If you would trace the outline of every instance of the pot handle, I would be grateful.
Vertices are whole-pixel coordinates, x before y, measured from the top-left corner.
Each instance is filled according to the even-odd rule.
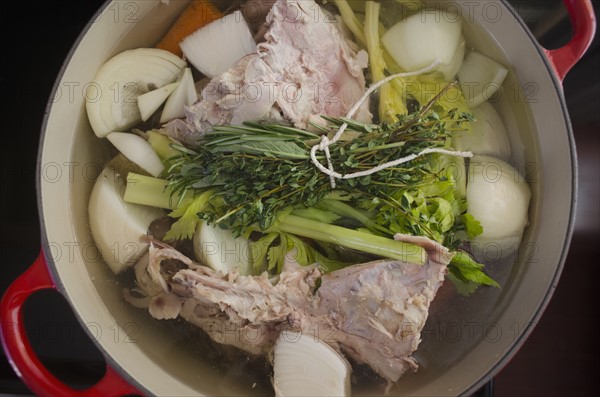
[[[117,372],[107,365],[105,374],[96,384],[85,390],[76,390],[64,384],[47,370],[34,352],[26,334],[23,319],[23,306],[28,297],[37,291],[47,289],[57,289],[47,269],[45,257],[42,251],[32,265],[9,286],[0,303],[0,335],[3,347],[11,364],[15,371],[35,394],[43,396],[118,396],[141,393],[120,377]]]
[[[569,14],[573,32],[571,40],[564,46],[560,48],[552,50],[543,49],[546,55],[552,65],[559,80],[562,82],[567,73],[581,58],[587,50],[593,39],[596,27],[596,21],[591,0],[563,0]]]

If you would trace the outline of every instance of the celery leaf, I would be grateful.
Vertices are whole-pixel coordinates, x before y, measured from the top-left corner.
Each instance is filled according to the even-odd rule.
[[[467,295],[473,292],[478,286],[485,285],[500,288],[500,285],[483,271],[484,265],[477,262],[468,254],[463,251],[457,251],[448,266],[448,270],[453,277],[449,277],[453,281],[459,292]],[[461,281],[458,283],[454,281]]]
[[[483,233],[483,228],[481,224],[478,220],[474,218],[474,216],[468,213],[462,214],[462,220],[465,226],[465,229],[467,233],[469,238],[473,238]]]
[[[211,189],[200,194],[188,203],[179,207],[170,213],[169,216],[175,218],[179,218],[171,227],[165,236],[165,240],[175,240],[188,239],[192,237],[195,231],[197,225],[200,220],[200,218],[196,215],[203,210],[214,192],[215,191]]]

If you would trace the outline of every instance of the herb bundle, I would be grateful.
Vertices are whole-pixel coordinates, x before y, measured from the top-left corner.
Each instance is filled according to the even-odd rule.
[[[310,148],[318,143],[322,135],[332,136],[344,123],[348,124],[346,137],[329,147],[331,164],[343,175],[371,169],[389,161],[420,153],[427,148],[448,149],[452,130],[467,128],[463,125],[473,120],[471,114],[454,110],[444,111],[435,107],[435,98],[418,112],[398,116],[395,123],[367,124],[348,119],[324,117],[327,126],[313,125],[315,133],[283,125],[251,123],[233,126],[218,126],[205,135],[201,144],[194,148],[170,145],[181,154],[170,159],[166,182],[160,186],[167,189],[171,204],[176,198],[177,204],[163,207],[176,209],[171,215],[178,218],[167,237],[171,239],[190,238],[199,222],[205,222],[231,230],[234,236],[252,237],[252,244],[260,249],[252,260],[256,272],[267,270],[275,274],[282,269],[284,255],[295,248],[297,260],[302,264],[318,262],[327,270],[338,268],[358,258],[368,259],[372,255],[423,263],[425,253],[418,247],[391,239],[397,233],[426,236],[454,250],[460,249],[463,236],[476,234],[478,223],[468,214],[460,174],[465,168],[463,158],[454,159],[442,154],[430,154],[416,158],[403,164],[353,179],[336,179],[336,188],[332,189],[329,176],[317,169],[310,159]],[[470,256],[461,250],[451,265],[452,281],[475,287],[482,284],[497,285]],[[135,183],[131,189],[144,189],[144,183]],[[318,157],[319,162],[326,163],[325,157]]]

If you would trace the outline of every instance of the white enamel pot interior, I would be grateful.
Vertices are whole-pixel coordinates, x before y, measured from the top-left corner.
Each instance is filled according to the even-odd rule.
[[[429,318],[417,356],[423,365],[417,373],[406,375],[391,391],[392,395],[454,395],[473,391],[496,372],[519,347],[546,304],[556,284],[569,243],[574,212],[576,175],[574,149],[569,120],[559,83],[541,49],[516,14],[503,2],[465,2],[454,3],[466,22],[464,30],[469,46],[509,66],[510,72],[495,105],[503,117],[510,133],[514,164],[527,176],[533,193],[529,225],[518,253],[509,263],[491,260],[491,273],[501,279],[502,290],[486,289],[468,298],[451,297],[452,305],[437,304],[440,308]],[[72,178],[53,179],[39,176],[38,192],[48,266],[60,290],[71,304],[76,315],[107,358],[109,364],[142,392],[159,395],[260,395],[271,393],[267,379],[252,379],[232,370],[225,370],[205,357],[206,336],[178,321],[153,320],[146,311],[134,308],[124,301],[122,294],[126,282],[112,274],[95,249],[88,225],[87,204],[94,180],[108,158],[108,143],[95,137],[88,124],[83,95],[73,95],[74,101],[56,99],[50,105],[40,149],[40,165],[55,164],[63,170],[70,164]],[[166,5],[157,0],[129,1],[116,4],[106,3],[72,50],[56,85],[57,95],[75,82],[82,91],[106,60],[123,50],[154,45],[185,6],[185,2],[173,1]],[[381,385],[366,383],[355,387],[355,394],[382,394]],[[135,10],[131,17],[117,20],[108,10],[115,6],[125,10]]]

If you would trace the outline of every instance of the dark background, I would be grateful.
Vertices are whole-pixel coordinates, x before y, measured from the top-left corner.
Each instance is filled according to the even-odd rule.
[[[580,179],[578,216],[570,252],[558,287],[548,307],[528,340],[507,366],[494,379],[493,394],[497,396],[562,396],[589,395],[595,390],[599,366],[597,330],[594,326],[597,313],[597,304],[593,292],[596,286],[599,235],[600,123],[600,51],[597,37],[590,50],[564,81],[564,91],[571,116],[578,151]],[[0,91],[3,95],[0,122],[0,201],[0,293],[33,262],[39,251],[40,240],[35,187],[35,168],[41,123],[52,86],[64,59],[79,33],[103,1],[98,0],[76,1],[45,1],[33,4],[18,3],[17,12],[2,11],[2,57],[0,79]],[[86,386],[103,375],[103,359],[80,329],[66,302],[58,293],[44,292],[32,297],[25,307],[26,325],[33,345],[46,365],[63,380],[77,387]],[[543,45],[554,49],[569,40],[570,25],[561,1],[539,1],[511,1]],[[4,355],[0,351],[0,395],[29,393],[10,367]]]

